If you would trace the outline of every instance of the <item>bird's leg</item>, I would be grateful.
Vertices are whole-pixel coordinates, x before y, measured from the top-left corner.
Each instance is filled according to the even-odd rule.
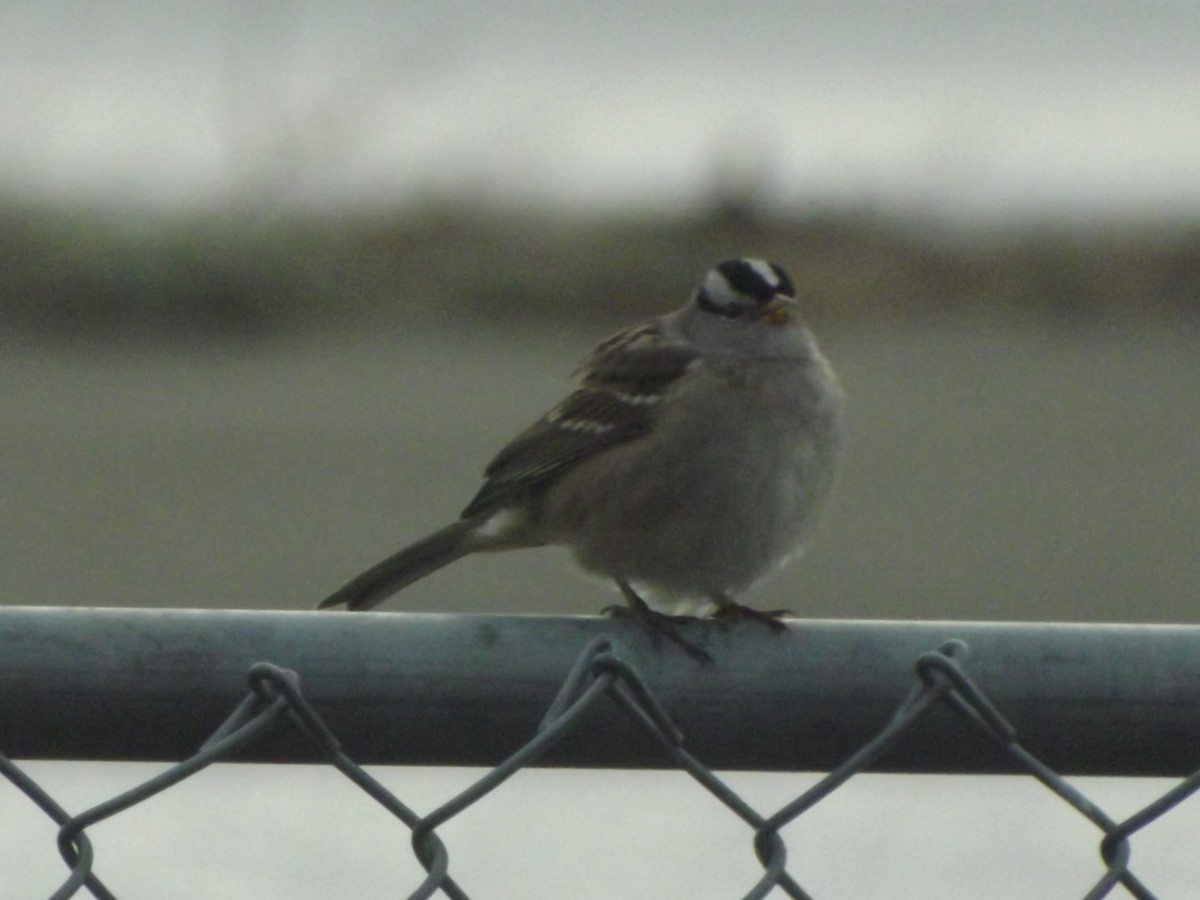
[[[780,619],[791,614],[789,609],[780,609],[764,611],[736,603],[728,594],[713,594],[712,600],[717,604],[717,608],[711,617],[726,623],[747,620],[755,621],[767,626],[771,630],[777,633],[783,632],[787,628]]]
[[[653,642],[657,646],[665,638],[675,644],[694,659],[705,664],[710,664],[714,661],[707,652],[688,641],[679,634],[678,626],[696,622],[696,617],[671,615],[654,611],[624,579],[616,578],[616,583],[627,602],[628,606],[614,605],[605,608],[604,612],[615,617],[631,616],[645,626]]]

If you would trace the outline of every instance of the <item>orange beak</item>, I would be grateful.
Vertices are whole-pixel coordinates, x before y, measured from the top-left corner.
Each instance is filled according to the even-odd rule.
[[[796,299],[783,294],[779,294],[772,298],[763,308],[760,320],[768,325],[777,326],[786,325],[796,317],[798,310],[798,304]]]

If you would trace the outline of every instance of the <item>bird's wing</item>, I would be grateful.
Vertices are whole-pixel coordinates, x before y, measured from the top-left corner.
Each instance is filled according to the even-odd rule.
[[[462,514],[464,518],[495,509],[541,490],[566,471],[599,452],[642,435],[650,428],[663,393],[700,355],[693,346],[668,337],[659,320],[621,331],[597,345],[575,374],[582,374],[581,386],[505,446],[485,469],[486,482]]]

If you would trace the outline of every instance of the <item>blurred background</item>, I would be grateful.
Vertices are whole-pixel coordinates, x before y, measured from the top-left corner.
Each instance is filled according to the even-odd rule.
[[[768,256],[793,271],[810,320],[849,392],[851,429],[839,485],[805,558],[761,588],[754,602],[822,617],[1196,622],[1200,595],[1200,65],[1200,6],[1187,2],[697,3],[395,2],[16,2],[0,9],[0,603],[305,609],[361,569],[459,513],[494,450],[561,396],[586,349],[623,323],[679,306],[708,266],[732,255]],[[862,867],[834,865],[819,832],[795,838],[828,896],[963,897],[962,858],[976,897],[1081,896],[1098,875],[1088,831],[1015,873],[997,849],[1026,855],[1065,832],[1035,810],[1052,804],[1033,787],[1016,820],[976,839],[976,826],[944,822],[934,860],[897,850],[886,889],[864,887]],[[619,774],[590,789],[646,826],[642,844],[663,884],[577,883],[607,853],[592,831],[557,896],[735,896],[755,879],[743,831],[680,779]],[[579,577],[559,550],[469,559],[413,587],[391,609],[588,614],[613,601],[608,587]],[[397,863],[363,858],[371,833],[340,800],[311,800],[322,812],[289,820],[296,857],[266,868],[247,859],[221,897],[392,896],[393,881],[351,881]],[[985,796],[987,780],[874,779],[866,801],[840,792],[827,802],[885,842],[948,797]],[[111,795],[130,768],[38,766],[68,809]],[[0,840],[31,875],[11,897],[48,895],[59,872],[50,838]],[[1165,851],[1154,887],[1178,897],[1200,882],[1195,854]],[[115,878],[101,853],[99,871],[117,891],[160,895],[165,875],[134,864]],[[478,876],[495,897],[549,896],[487,862]],[[255,829],[194,828],[186,839],[200,859]],[[335,887],[296,874],[305,840],[322,845]],[[550,795],[564,782],[533,772],[510,804]],[[317,838],[330,804],[347,835],[341,854]],[[150,825],[131,816],[127,841],[173,832],[171,814]],[[1180,810],[1159,833],[1194,834],[1196,813]],[[214,772],[209,803],[245,774]],[[28,809],[16,792],[0,789],[0,810]],[[399,774],[424,786],[456,773]],[[1156,792],[1146,784],[1109,782],[1105,790]],[[544,813],[547,833],[562,829],[562,808]],[[279,776],[262,768],[254,783],[265,793]],[[172,896],[215,896],[203,881]],[[940,889],[920,872],[946,872]]]

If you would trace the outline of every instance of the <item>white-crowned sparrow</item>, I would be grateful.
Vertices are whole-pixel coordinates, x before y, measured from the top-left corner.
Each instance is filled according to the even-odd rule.
[[[579,369],[582,385],[502,449],[486,468],[484,484],[457,521],[403,549],[345,585],[319,604],[367,610],[411,583],[468,554],[551,544],[567,546],[584,569],[613,578],[636,613],[654,619],[639,591],[656,600],[709,600],[720,614],[766,616],[739,605],[732,599],[793,554],[830,487],[838,454],[843,396],[835,376],[799,317],[793,283],[782,267],[758,259],[726,260],[707,273],[684,308],[620,332],[597,345]]]

